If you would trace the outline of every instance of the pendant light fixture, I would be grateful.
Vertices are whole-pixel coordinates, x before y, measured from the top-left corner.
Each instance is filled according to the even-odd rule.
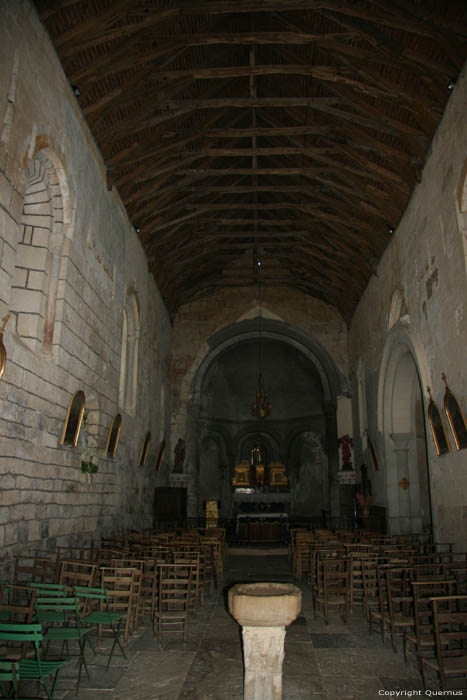
[[[259,418],[264,418],[270,416],[272,411],[272,405],[268,400],[264,382],[264,378],[262,373],[263,357],[262,328],[262,284],[261,275],[262,261],[260,257],[256,256],[256,268],[259,308],[259,340],[258,363],[258,381],[255,401],[252,405],[252,416]]]

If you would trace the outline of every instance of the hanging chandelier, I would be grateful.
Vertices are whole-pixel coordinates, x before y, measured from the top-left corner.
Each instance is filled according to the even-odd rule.
[[[258,289],[259,311],[259,342],[258,365],[258,382],[255,401],[251,407],[253,417],[262,418],[270,416],[272,411],[272,405],[268,400],[267,393],[265,388],[264,379],[262,372],[263,357],[262,334],[262,287],[260,277],[260,272],[262,263],[261,259],[257,258],[256,263],[256,268]]]

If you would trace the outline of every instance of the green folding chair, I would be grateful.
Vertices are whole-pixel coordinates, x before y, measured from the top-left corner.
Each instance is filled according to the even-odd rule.
[[[35,610],[38,623],[58,623],[58,626],[49,626],[43,636],[43,641],[47,643],[45,655],[47,656],[49,644],[53,642],[62,642],[61,655],[66,654],[69,659],[71,655],[69,651],[69,642],[76,641],[79,648],[78,675],[76,689],[78,694],[81,679],[82,667],[84,666],[87,676],[90,679],[84,651],[85,643],[85,636],[91,631],[90,627],[83,626],[81,622],[79,600],[75,597],[64,598],[60,597],[44,598],[36,598]]]
[[[0,685],[6,693],[6,695],[2,695],[2,697],[18,699],[19,687],[19,671],[17,662],[0,660]],[[9,684],[6,687],[5,684]]]
[[[82,624],[91,626],[96,626],[98,631],[104,627],[110,629],[113,637],[113,643],[109,655],[106,670],[108,670],[116,646],[118,645],[125,659],[127,658],[120,640],[121,627],[125,617],[124,613],[111,610],[108,593],[105,589],[76,586],[73,589],[73,595],[78,598],[83,599],[84,603],[81,619]],[[89,644],[94,654],[97,655],[88,636],[84,638]]]
[[[26,585],[32,590],[35,590],[36,594],[36,597],[67,597],[67,588],[65,584],[51,583],[34,582],[30,582]]]
[[[32,645],[34,652],[34,658],[20,658],[17,664],[20,680],[37,681],[44,690],[49,700],[53,700],[56,688],[62,668],[67,660],[62,660],[46,661],[41,658],[40,645],[43,639],[42,629],[40,624],[12,624],[0,623],[0,642],[17,643],[21,649],[27,643]]]

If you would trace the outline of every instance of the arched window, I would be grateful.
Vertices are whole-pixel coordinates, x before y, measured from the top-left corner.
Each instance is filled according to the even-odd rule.
[[[57,169],[46,153],[41,152],[27,165],[27,181],[20,227],[20,232],[16,253],[10,306],[15,322],[15,331],[33,351],[52,348],[55,318],[56,292],[64,237],[63,230],[63,218],[64,208],[61,183]]]
[[[140,330],[140,319],[138,301],[134,291],[129,291],[123,312],[122,327],[122,345],[120,374],[119,397],[119,406],[128,413],[134,415],[136,407],[138,369],[139,344]]]
[[[85,394],[80,390],[74,394],[70,400],[68,407],[63,430],[61,440],[61,444],[76,446],[79,438],[85,407]]]
[[[467,158],[466,160],[463,169],[459,185],[457,207],[458,205],[458,213],[457,211],[459,230],[461,235],[466,273],[467,273]]]

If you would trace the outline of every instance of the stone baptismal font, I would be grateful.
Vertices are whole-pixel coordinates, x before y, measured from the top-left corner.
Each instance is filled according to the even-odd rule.
[[[238,584],[229,590],[229,611],[242,628],[245,671],[244,682],[244,700],[282,700],[282,667],[284,655],[285,628],[295,620],[301,609],[301,590],[292,584],[263,582]]]

